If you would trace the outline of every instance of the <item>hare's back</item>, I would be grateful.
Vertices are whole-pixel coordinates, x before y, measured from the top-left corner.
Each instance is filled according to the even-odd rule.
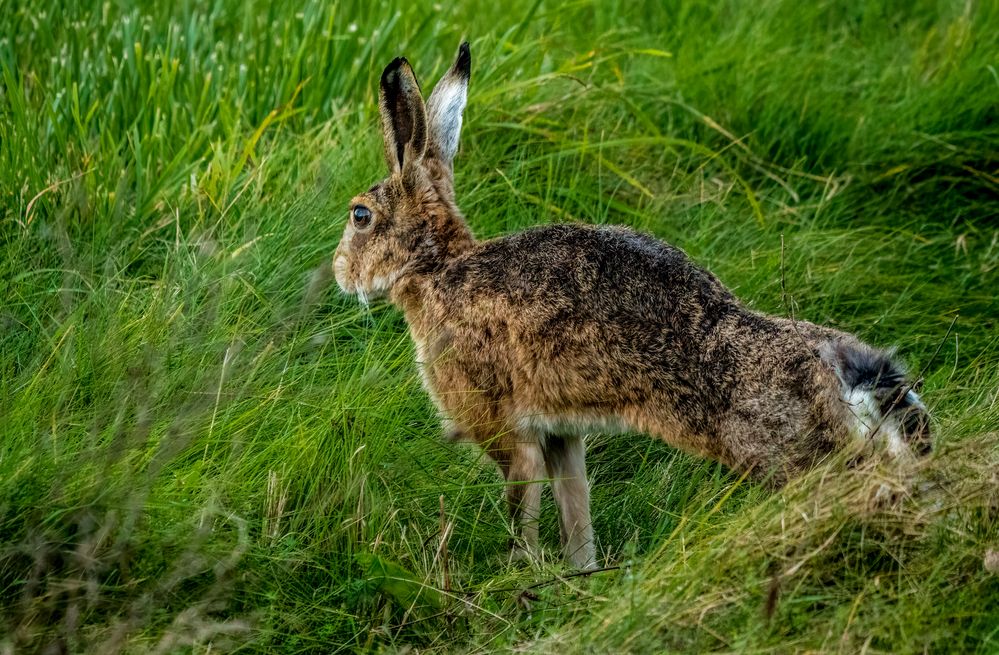
[[[535,228],[483,243],[480,249],[450,269],[447,275],[449,285],[467,300],[498,296],[515,308],[557,311],[566,320],[571,315],[582,315],[590,319],[627,318],[654,323],[670,323],[677,327],[687,319],[700,321],[734,309],[734,297],[714,276],[690,260],[683,251],[651,236],[618,226],[591,226],[558,224]]]

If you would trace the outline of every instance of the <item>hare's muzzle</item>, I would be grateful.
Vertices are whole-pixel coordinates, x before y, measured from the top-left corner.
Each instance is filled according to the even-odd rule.
[[[354,235],[354,231],[348,222],[334,253],[332,265],[334,276],[339,287],[346,293],[353,293],[356,284],[352,284],[349,278],[349,257],[351,253],[351,242]]]
[[[347,277],[347,256],[341,253],[341,247],[338,246],[333,258],[332,267],[334,276],[338,285],[343,292],[348,293],[352,293]]]

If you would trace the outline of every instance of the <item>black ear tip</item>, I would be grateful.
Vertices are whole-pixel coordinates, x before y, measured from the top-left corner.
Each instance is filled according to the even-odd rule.
[[[382,84],[388,83],[392,83],[395,81],[395,77],[399,69],[404,65],[408,66],[408,60],[404,57],[396,57],[384,70],[381,77]]]
[[[466,41],[460,45],[458,55],[454,66],[457,71],[467,78],[470,76],[471,60],[470,48],[469,43]]]

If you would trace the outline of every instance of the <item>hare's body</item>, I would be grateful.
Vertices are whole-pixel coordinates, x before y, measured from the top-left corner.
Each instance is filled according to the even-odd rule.
[[[509,484],[508,497],[522,547],[534,548],[541,487],[531,481],[550,479],[560,512],[563,545],[574,565],[592,566],[594,554],[582,435],[589,432],[640,431],[778,484],[848,442],[880,441],[897,457],[929,448],[925,409],[890,356],[845,333],[808,323],[763,315],[745,308],[717,279],[671,245],[625,228],[555,224],[484,242],[475,241],[454,202],[452,168],[470,64],[467,44],[425,105],[407,62],[398,58],[383,73],[380,100],[391,176],[352,201],[351,218],[332,262],[339,286],[364,298],[381,293],[404,311],[425,385],[441,413],[448,438],[475,441],[497,462]]]
[[[474,440],[498,455],[520,441],[538,441],[549,435],[576,436],[589,432],[642,431],[659,437],[673,445],[761,475],[785,478],[844,442],[857,422],[840,395],[840,386],[833,369],[819,358],[823,342],[856,342],[853,337],[807,323],[768,317],[745,309],[714,276],[695,265],[680,251],[653,238],[624,229],[553,225],[478,244],[433,274],[399,281],[390,298],[405,310],[427,389],[450,424],[454,436]]]

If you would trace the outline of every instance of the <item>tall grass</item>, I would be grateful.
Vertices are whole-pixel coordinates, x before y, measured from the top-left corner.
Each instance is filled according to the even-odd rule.
[[[136,652],[421,650],[988,652],[999,651],[999,298],[999,49],[999,7],[989,2],[701,2],[461,4],[326,2],[103,3],[6,1],[0,20],[0,651]],[[489,237],[546,221],[624,222],[680,245],[758,309],[823,322],[891,346],[923,377],[938,451],[915,471],[825,465],[777,494],[639,435],[589,440],[594,516],[600,556],[610,570],[571,578],[558,562],[554,506],[545,499],[545,563],[510,565],[501,486],[492,465],[474,450],[447,444],[412,367],[412,350],[400,315],[386,307],[363,308],[331,289],[329,266],[349,197],[383,175],[375,105],[378,74],[392,56],[407,54],[426,88],[443,72],[463,36],[473,41],[473,78],[456,178],[459,201],[476,235]],[[890,503],[870,500],[880,484],[894,489]]]

